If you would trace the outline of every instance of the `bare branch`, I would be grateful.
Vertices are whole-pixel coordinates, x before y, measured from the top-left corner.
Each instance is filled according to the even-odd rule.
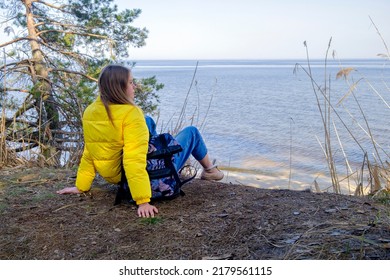
[[[37,124],[34,122],[29,121],[25,120],[18,119],[14,118],[6,118],[5,121],[5,123],[7,127],[11,124],[15,123],[19,123],[27,125],[31,127],[37,127]]]
[[[27,37],[19,37],[21,38],[17,38],[11,41],[7,42],[3,44],[0,44],[0,48],[16,43],[20,41],[29,40],[34,40],[36,39],[32,39]]]
[[[58,138],[54,138],[55,142],[62,143],[60,142],[65,143],[80,143],[80,140],[78,139],[72,139]]]
[[[7,87],[6,90],[8,92],[16,92],[29,93],[29,90],[16,88],[11,88]]]
[[[17,148],[16,148],[12,150],[11,151],[16,153],[21,152],[28,150],[30,150],[34,148],[39,146],[39,143],[32,143],[26,146],[24,146]]]
[[[90,80],[90,81],[97,82],[98,80],[98,79],[91,77],[83,73],[77,71],[73,71],[64,69],[54,69],[51,68],[47,69],[51,72],[62,72],[78,75],[82,76]]]
[[[15,113],[13,117],[15,119],[19,117],[29,110],[35,107],[35,105],[31,103],[32,104],[28,104],[26,101],[22,106],[20,106],[18,110]]]
[[[24,59],[24,60],[13,62],[0,66],[0,71],[6,68],[10,68],[12,66],[21,66],[26,67],[24,66],[29,66],[36,61],[33,59]],[[15,67],[12,69],[16,69]]]
[[[19,16],[13,16],[15,17],[11,17],[2,22],[0,22],[0,26],[1,25],[10,21],[17,18]]]
[[[79,35],[85,37],[93,37],[103,39],[108,39],[108,37],[106,36],[90,33],[83,33],[71,31],[55,30],[42,30],[44,31],[37,32],[37,36],[41,36],[41,35],[46,33],[55,32],[67,34]]]
[[[78,131],[76,132],[67,131],[61,130],[51,130],[52,133],[57,134],[72,135],[82,135],[82,133]]]
[[[47,6],[58,10],[64,12],[67,12],[65,11],[64,11],[64,7],[66,7],[66,5],[56,6],[50,3],[45,2],[40,0],[35,0],[34,2],[42,4]]]
[[[41,22],[39,22],[34,26],[39,26],[44,24],[48,24],[44,21],[50,22],[53,25],[58,26],[72,28],[78,28],[85,29],[85,26],[78,25],[72,24],[68,24],[63,22],[57,21],[51,18],[40,16],[35,16],[36,19],[45,20]]]

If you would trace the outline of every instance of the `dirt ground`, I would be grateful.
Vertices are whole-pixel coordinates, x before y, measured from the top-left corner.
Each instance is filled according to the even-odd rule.
[[[118,260],[127,259],[239,259],[243,260],[260,259],[290,260],[295,259],[390,259],[390,208],[388,200],[377,201],[371,198],[362,198],[324,193],[320,194],[307,191],[273,190],[261,189],[239,185],[217,183],[194,180],[182,188],[187,195],[168,201],[155,203],[160,212],[156,218],[143,219],[136,217],[136,206],[127,204],[113,206],[116,187],[97,179],[89,195],[57,195],[55,191],[65,186],[71,186],[74,182],[75,170],[35,168],[2,168],[0,174],[0,260],[41,259],[114,259]]]

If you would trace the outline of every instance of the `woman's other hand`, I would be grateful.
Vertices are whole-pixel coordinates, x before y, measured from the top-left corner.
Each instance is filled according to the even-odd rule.
[[[82,192],[78,190],[77,187],[68,187],[66,188],[65,188],[56,192],[58,194],[78,194]]]
[[[145,203],[143,204],[138,205],[138,209],[137,212],[139,217],[147,218],[152,217],[154,217],[155,212],[156,214],[158,213],[158,209],[154,206],[149,204],[150,203]]]

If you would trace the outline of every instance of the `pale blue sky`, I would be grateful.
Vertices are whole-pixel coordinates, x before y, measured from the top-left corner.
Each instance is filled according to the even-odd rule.
[[[318,1],[312,0],[169,0],[115,0],[120,8],[139,8],[143,11],[140,17],[134,22],[135,26],[147,28],[150,32],[146,46],[139,49],[132,49],[130,53],[132,59],[248,59],[305,58],[305,50],[302,42],[307,40],[311,58],[323,58],[330,38],[333,37],[331,51],[336,50],[338,58],[375,58],[378,53],[385,53],[385,48],[370,21],[369,16],[373,19],[385,40],[390,46],[390,0],[337,0]]]

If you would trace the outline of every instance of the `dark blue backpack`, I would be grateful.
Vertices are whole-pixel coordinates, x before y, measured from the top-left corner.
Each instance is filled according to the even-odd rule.
[[[149,145],[147,157],[147,164],[146,169],[148,173],[150,181],[152,193],[151,201],[172,199],[180,195],[185,195],[181,188],[183,185],[193,179],[196,175],[196,173],[187,179],[185,180],[181,180],[177,171],[174,165],[174,154],[181,152],[182,148],[178,142],[173,137],[173,136],[167,133],[162,133],[164,134],[152,135],[149,140]],[[120,203],[122,201],[133,202],[123,167],[122,169],[122,180],[121,180],[115,201],[115,205]]]

